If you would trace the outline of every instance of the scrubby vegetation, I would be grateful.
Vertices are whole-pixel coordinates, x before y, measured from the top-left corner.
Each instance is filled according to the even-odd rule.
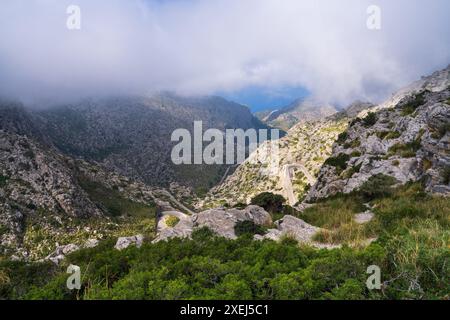
[[[347,167],[347,163],[350,159],[350,156],[346,154],[340,154],[335,157],[331,157],[326,160],[324,164],[327,165],[332,166],[336,168],[338,173],[339,173],[346,169]]]
[[[215,236],[208,228],[195,231],[191,239],[172,239],[166,242],[146,243],[140,248],[132,247],[119,251],[113,248],[116,239],[102,241],[98,247],[80,250],[69,255],[59,267],[46,263],[33,263],[0,261],[0,298],[11,299],[448,299],[450,290],[449,278],[450,202],[448,198],[426,195],[420,183],[413,183],[391,190],[392,181],[388,177],[379,175],[372,178],[357,191],[349,195],[339,195],[322,201],[299,216],[307,222],[326,229],[315,237],[317,241],[345,244],[342,248],[329,250],[300,246],[290,238],[277,243],[269,240],[253,241],[251,235],[261,232],[261,227],[248,223],[239,223],[235,230],[239,237],[236,241]],[[80,266],[82,273],[82,286],[80,290],[69,291],[66,286],[67,275],[66,268],[70,263]],[[369,265],[378,265],[382,271],[382,290],[368,290],[366,286],[367,275],[366,270]],[[364,211],[367,200],[376,217],[364,226],[354,223],[354,214]],[[365,240],[372,237],[378,239],[367,246],[363,245]]]
[[[359,192],[365,199],[369,201],[377,198],[390,196],[393,191],[392,186],[399,182],[393,177],[382,174],[378,174],[373,176],[367,181],[359,188]]]
[[[174,216],[171,215],[166,218],[165,222],[168,227],[172,227],[172,228],[176,226],[180,220],[178,217]]]
[[[258,195],[251,199],[251,204],[259,206],[263,208],[268,212],[270,213],[274,213],[282,211],[283,207],[283,205],[286,201],[283,196],[274,194],[269,192],[265,192]]]
[[[401,135],[401,133],[397,131],[381,131],[376,133],[377,137],[381,139],[382,140],[390,140],[399,138]]]
[[[114,217],[123,216],[137,216],[141,217],[148,216],[154,216],[155,210],[155,206],[153,203],[147,204],[138,203],[125,198],[117,190],[106,188],[105,186],[90,179],[85,176],[80,176],[78,179],[81,187],[87,192],[91,200],[97,204],[104,212]]]
[[[376,219],[357,230],[351,227],[353,214],[363,209],[364,197],[352,196],[339,196],[326,200],[307,210],[301,217],[309,222],[338,231],[332,238],[346,236],[347,231],[362,232],[356,236],[378,235],[378,240],[363,249],[346,247],[330,250],[319,250],[300,246],[292,240],[276,243],[268,240],[253,241],[246,231],[236,240],[228,240],[214,236],[207,228],[194,232],[192,241],[176,239],[155,244],[144,244],[140,249],[132,247],[120,252],[112,248],[115,241],[106,241],[96,248],[82,250],[71,254],[60,268],[47,264],[28,264],[20,262],[0,262],[0,266],[5,280],[0,285],[0,296],[6,298],[50,299],[283,299],[446,299],[450,290],[448,279],[450,275],[448,242],[450,238],[450,204],[448,199],[426,195],[419,184],[410,184],[394,191],[390,196],[375,199],[370,203],[375,207]],[[66,287],[67,276],[65,269],[69,263],[80,266],[83,273],[83,282],[81,290],[69,291]],[[368,290],[365,285],[367,267],[374,264],[380,266],[382,272],[383,290]]]
[[[450,184],[450,167],[449,169],[448,167],[443,169],[441,174],[443,179],[444,184]]]
[[[419,138],[409,143],[398,143],[389,148],[388,153],[388,155],[392,156],[393,155],[398,155],[404,158],[408,158],[415,157],[418,150],[420,149],[421,145],[421,139]]]
[[[0,176],[0,187],[2,187],[6,186],[8,179],[8,177],[1,175]]]
[[[364,126],[369,127],[373,126],[377,121],[378,120],[377,115],[373,112],[369,112],[367,116],[361,120]]]
[[[348,133],[345,131],[343,132],[338,135],[337,142],[338,144],[342,144],[346,141],[348,137]]]
[[[238,236],[246,235],[250,235],[252,236],[256,234],[260,234],[261,235],[265,233],[265,228],[256,224],[252,221],[240,221],[234,226],[235,234]]]
[[[410,115],[414,113],[418,107],[422,106],[425,102],[425,92],[423,92],[413,96],[408,102],[401,106],[402,113],[401,111],[402,116],[406,116]]]
[[[436,128],[433,128],[432,137],[432,138],[440,140],[441,139],[450,131],[450,123],[447,122],[442,124]]]

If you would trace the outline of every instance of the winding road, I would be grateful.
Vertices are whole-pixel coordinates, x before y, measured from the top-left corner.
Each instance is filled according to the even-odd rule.
[[[295,205],[299,200],[296,198],[293,190],[292,181],[294,174],[293,170],[298,169],[302,172],[311,186],[317,181],[309,172],[303,164],[298,163],[296,164],[290,164],[284,165],[281,174],[280,178],[284,193],[288,201],[291,206]]]

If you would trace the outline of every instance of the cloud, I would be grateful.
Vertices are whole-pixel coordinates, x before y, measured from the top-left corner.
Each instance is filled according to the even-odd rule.
[[[117,0],[3,0],[0,5],[0,95],[16,97],[26,101],[77,98],[91,95],[116,94],[145,94],[157,90],[170,90],[185,94],[209,94],[238,91],[248,87],[282,88],[299,86],[328,102],[346,103],[356,99],[381,100],[398,88],[423,75],[447,65],[450,61],[450,21],[448,15],[450,4],[447,0],[422,1],[418,0],[350,0],[344,1],[322,0],[301,1],[295,0],[175,0],[171,1]],[[66,9],[71,3],[81,7],[81,30],[67,30],[66,25]],[[366,29],[367,7],[376,3],[381,9],[381,30],[377,31]]]

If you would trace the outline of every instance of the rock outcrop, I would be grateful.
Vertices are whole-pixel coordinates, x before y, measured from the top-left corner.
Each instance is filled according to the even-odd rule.
[[[286,136],[277,141],[263,143],[243,164],[239,165],[232,175],[228,176],[223,183],[212,189],[203,200],[197,204],[199,208],[215,207],[226,204],[233,206],[238,203],[249,203],[251,198],[263,192],[270,192],[284,196],[293,205],[305,196],[305,192],[315,179],[324,161],[332,153],[332,146],[338,135],[347,128],[349,120],[345,115],[338,119],[336,118],[325,119],[309,122],[301,122],[289,130]]]
[[[125,249],[132,245],[134,245],[139,248],[142,246],[144,240],[144,236],[142,235],[134,235],[136,236],[124,237],[119,237],[114,247],[116,249],[120,251]]]
[[[258,225],[270,225],[272,222],[270,214],[265,211],[264,209],[257,206],[249,206],[243,210],[235,209],[214,209],[208,210],[195,214],[188,219],[181,219],[175,227],[163,229],[153,242],[156,242],[176,237],[190,237],[193,231],[198,228],[207,227],[218,235],[230,239],[235,239],[236,235],[234,229],[235,225],[240,221],[251,221]]]
[[[333,146],[333,152],[320,171],[317,182],[310,191],[306,200],[312,201],[339,193],[349,193],[357,189],[370,178],[378,174],[394,177],[401,184],[411,181],[424,180],[427,191],[446,195],[450,194],[449,178],[450,158],[450,136],[449,132],[450,124],[450,87],[449,67],[447,69],[428,77],[413,86],[414,91],[402,91],[380,107],[373,108],[374,113],[366,113],[365,117],[354,120],[346,132],[342,134]]]
[[[256,240],[270,239],[271,240],[278,241],[285,237],[289,237],[303,244],[313,244],[312,238],[320,229],[309,224],[298,218],[288,215],[286,215],[281,219],[275,222],[277,229],[269,229],[265,235],[255,235]]]

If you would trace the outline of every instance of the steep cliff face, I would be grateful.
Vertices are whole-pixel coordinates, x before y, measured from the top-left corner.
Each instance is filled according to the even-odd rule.
[[[450,88],[449,67],[417,82],[396,94],[388,101],[368,111],[359,114],[364,118],[359,118],[352,122],[348,130],[339,136],[338,140],[333,146],[333,152],[320,171],[317,182],[306,197],[308,201],[325,198],[338,193],[349,193],[358,188],[371,177],[380,174],[393,177],[400,185],[410,181],[424,181],[427,191],[446,195],[450,193],[449,179],[450,157],[450,137],[449,133],[450,123]]]

